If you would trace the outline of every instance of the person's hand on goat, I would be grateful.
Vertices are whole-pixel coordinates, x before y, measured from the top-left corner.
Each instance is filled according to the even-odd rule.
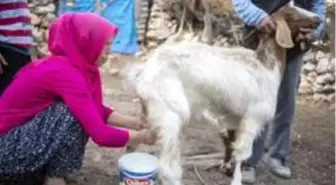
[[[274,32],[276,28],[276,24],[275,23],[270,16],[265,16],[267,17],[263,18],[261,22],[257,27],[259,30],[267,33],[270,34]]]
[[[1,53],[0,54],[0,75],[4,73],[4,71],[3,67],[8,65],[7,61],[5,59]]]
[[[142,144],[151,145],[155,144],[156,140],[156,134],[147,129],[142,129],[144,130],[136,131],[130,131],[129,145],[135,145]]]

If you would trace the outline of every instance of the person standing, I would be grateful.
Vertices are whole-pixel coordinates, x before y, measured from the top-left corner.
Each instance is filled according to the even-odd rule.
[[[12,80],[15,74],[24,66],[31,61],[31,57],[29,53],[29,49],[31,46],[33,40],[32,37],[32,33],[30,21],[30,17],[27,0],[1,0],[0,3],[0,97]]]
[[[291,178],[291,171],[287,164],[288,159],[290,152],[290,139],[291,127],[295,112],[296,97],[302,64],[302,57],[307,49],[303,51],[298,43],[303,42],[309,44],[322,36],[326,9],[325,0],[313,0],[309,1],[305,0],[294,0],[295,4],[300,7],[317,14],[321,20],[321,24],[314,30],[307,28],[300,28],[301,33],[295,39],[297,44],[294,48],[287,51],[287,62],[282,81],[279,88],[278,96],[278,100],[275,118],[273,122],[270,140],[269,142],[267,155],[265,155],[265,161],[267,165],[274,174],[283,178]],[[234,10],[242,20],[248,27],[254,27],[261,31],[271,34],[275,30],[276,26],[270,15],[271,14],[289,2],[289,0],[277,0],[273,1],[263,0],[233,0]],[[245,163],[243,169],[243,183],[251,184],[256,181],[256,174],[255,169],[264,152],[264,144],[268,129],[266,129],[254,143],[252,156]]]

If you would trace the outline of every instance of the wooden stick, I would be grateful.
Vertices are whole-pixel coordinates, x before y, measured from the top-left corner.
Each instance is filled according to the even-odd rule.
[[[214,160],[209,160],[193,161],[183,161],[182,163],[183,167],[189,169],[193,167],[193,165],[203,166],[202,167],[202,169],[207,170],[221,165],[221,160],[220,160],[212,159]]]
[[[213,164],[211,164],[206,167],[204,167],[204,170],[209,170],[214,168],[218,168],[216,167],[220,168],[222,164],[222,161],[218,162]]]
[[[205,180],[201,177],[200,173],[198,172],[196,164],[194,164],[194,171],[200,182],[204,185],[208,185]]]
[[[204,154],[197,155],[185,156],[184,159],[187,160],[195,160],[210,159],[215,159],[222,158],[224,157],[222,152],[220,153]]]

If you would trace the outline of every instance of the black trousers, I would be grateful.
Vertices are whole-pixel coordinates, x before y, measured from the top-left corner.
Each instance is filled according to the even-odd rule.
[[[31,57],[27,48],[20,48],[20,47],[5,43],[0,42],[0,53],[6,60],[8,64],[7,66],[2,66],[4,73],[0,75],[0,97],[13,79],[15,74],[24,66],[31,61]]]

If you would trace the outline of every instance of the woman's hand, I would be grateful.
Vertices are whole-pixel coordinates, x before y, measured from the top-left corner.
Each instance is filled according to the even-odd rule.
[[[128,144],[131,145],[135,145],[142,144],[151,145],[155,144],[156,140],[156,134],[147,129],[142,129],[144,130],[136,131],[129,131],[130,133],[129,141]]]
[[[145,120],[144,118],[137,118],[133,117],[129,119],[128,122],[127,124],[126,122],[127,128],[128,128],[136,130],[148,129],[148,125]]]

